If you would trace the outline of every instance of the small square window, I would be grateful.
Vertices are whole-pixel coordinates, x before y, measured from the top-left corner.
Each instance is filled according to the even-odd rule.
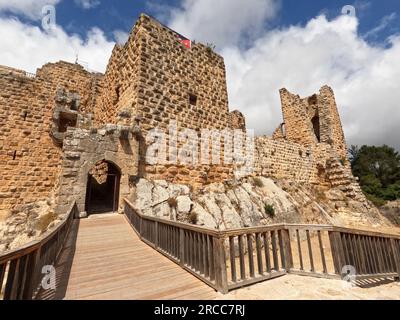
[[[63,113],[64,112],[60,113],[59,123],[59,127],[58,130],[60,133],[64,133],[66,132],[68,127],[76,127],[77,123],[77,115],[73,114]]]
[[[189,101],[190,105],[195,106],[197,105],[197,96],[193,94],[189,94]]]

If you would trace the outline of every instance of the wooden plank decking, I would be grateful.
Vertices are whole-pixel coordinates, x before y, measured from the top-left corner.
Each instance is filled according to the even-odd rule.
[[[75,220],[66,244],[56,267],[57,273],[57,291],[40,293],[40,299],[82,299],[86,300],[99,299],[121,299],[125,300],[160,299],[213,299],[217,297],[218,293],[165,257],[141,241],[126,221],[124,216],[118,215],[108,215],[104,216],[95,216],[85,220]]]

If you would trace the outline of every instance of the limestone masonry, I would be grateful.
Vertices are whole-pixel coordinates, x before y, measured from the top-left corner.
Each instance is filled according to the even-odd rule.
[[[43,212],[38,212],[37,204],[42,203],[57,216],[65,214],[72,202],[76,201],[82,217],[92,213],[121,210],[124,197],[134,197],[138,182],[143,178],[149,181],[159,181],[190,186],[195,191],[207,185],[234,179],[234,166],[224,163],[212,165],[147,164],[145,157],[149,144],[147,134],[153,127],[167,131],[171,121],[176,121],[178,129],[192,129],[199,133],[203,129],[233,129],[245,131],[246,122],[241,112],[229,110],[224,59],[201,43],[193,43],[190,49],[179,41],[179,35],[148,16],[141,14],[125,46],[115,45],[105,74],[91,73],[78,64],[63,62],[45,64],[35,75],[7,67],[0,67],[0,157],[1,165],[0,188],[0,223],[16,217],[21,221],[43,217]],[[284,89],[280,91],[284,121],[271,136],[255,137],[255,162],[252,176],[260,176],[340,189],[349,199],[362,202],[366,201],[357,182],[351,174],[341,122],[332,89],[324,85],[319,93],[303,99]],[[226,147],[222,141],[221,146],[222,153]]]

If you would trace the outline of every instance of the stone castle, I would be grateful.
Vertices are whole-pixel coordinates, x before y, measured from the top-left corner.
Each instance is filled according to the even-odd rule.
[[[37,203],[44,202],[58,214],[63,214],[75,200],[82,217],[105,207],[109,211],[118,211],[122,205],[123,198],[133,196],[137,182],[142,178],[149,180],[163,180],[199,188],[211,183],[234,179],[232,166],[223,164],[190,166],[175,164],[153,165],[146,163],[145,156],[149,143],[146,139],[147,132],[153,128],[167,129],[170,121],[176,121],[178,128],[187,128],[199,131],[204,128],[220,130],[229,129],[246,130],[245,117],[238,111],[229,111],[224,59],[210,48],[200,43],[193,43],[189,49],[182,42],[179,35],[147,15],[141,15],[133,29],[126,44],[115,46],[105,74],[87,72],[81,65],[64,62],[46,64],[33,75],[7,67],[0,67],[0,157],[1,161],[0,192],[0,221],[29,212]],[[272,136],[255,137],[255,166],[252,175],[338,188],[351,199],[365,200],[358,184],[352,175],[347,157],[346,144],[332,88],[324,86],[319,93],[303,99],[284,89],[280,91],[284,123],[278,126]]]

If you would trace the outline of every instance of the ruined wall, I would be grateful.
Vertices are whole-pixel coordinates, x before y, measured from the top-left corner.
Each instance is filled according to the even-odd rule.
[[[253,175],[272,177],[279,180],[288,180],[300,183],[313,184],[341,189],[347,197],[366,203],[366,200],[358,183],[352,173],[349,163],[340,158],[332,146],[325,143],[316,144],[311,146],[307,146],[283,140],[277,140],[272,137],[263,136],[255,138],[255,169]]]
[[[347,148],[343,129],[341,121],[333,90],[327,86],[323,86],[320,91],[319,100],[321,105],[323,105],[322,109],[329,110],[326,112],[330,115],[327,116],[329,129],[328,135],[326,139],[326,142],[331,144],[339,156],[343,159],[347,159]]]
[[[256,174],[270,176],[280,179],[290,179],[295,181],[328,186],[341,189],[348,197],[362,201],[366,201],[358,183],[352,174],[350,164],[347,157],[347,149],[344,135],[333,91],[330,87],[325,86],[320,89],[320,93],[304,98],[291,93],[285,89],[280,90],[283,114],[285,122],[276,129],[272,137],[260,137],[256,139]]]
[[[321,143],[325,143],[331,145],[340,157],[346,158],[346,145],[343,131],[335,99],[333,91],[330,87],[325,86],[321,88],[319,93],[305,98],[301,98],[297,95],[291,93],[285,89],[280,90],[282,104],[282,108],[285,125],[285,135],[287,140],[305,145],[311,145]],[[278,128],[275,134],[279,134]]]
[[[305,145],[310,145],[315,144],[318,142],[313,130],[311,119],[308,112],[308,105],[306,100],[300,98],[300,96],[292,94],[285,89],[281,89],[280,92],[283,116],[285,124],[285,130],[286,140]]]
[[[256,156],[255,173],[258,175],[269,176],[278,179],[289,179],[298,182],[325,185],[331,183],[327,174],[327,162],[332,156],[331,146],[326,144],[322,144],[307,146],[287,141],[277,140],[271,137],[264,136],[256,138]]]
[[[61,151],[49,134],[53,119],[53,112],[58,88],[63,88],[68,91],[76,93],[80,98],[80,108],[84,113],[93,111],[99,76],[87,73],[81,66],[61,62],[52,64],[47,64],[37,71],[36,76],[17,70],[5,67],[0,68],[0,160],[2,164],[0,180],[0,211],[5,215],[11,210],[16,211],[23,210],[24,205],[35,201],[47,199],[56,187],[60,168]]]

